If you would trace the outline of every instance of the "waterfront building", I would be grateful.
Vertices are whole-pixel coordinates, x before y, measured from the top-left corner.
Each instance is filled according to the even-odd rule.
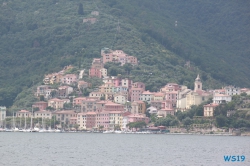
[[[0,126],[3,126],[3,121],[5,120],[6,116],[6,107],[4,106],[0,106]]]
[[[107,130],[109,129],[109,125],[110,121],[109,119],[110,115],[109,117],[109,112],[105,111],[104,111],[97,113],[96,120],[96,124],[97,122],[96,126],[98,129]]]
[[[86,129],[89,130],[96,129],[97,128],[96,125],[96,117],[97,113],[95,112],[87,112],[86,115]]]
[[[52,112],[44,110],[40,110],[42,111],[38,111],[34,112],[34,118],[39,118],[48,119],[52,119]]]
[[[109,128],[111,129],[115,129],[115,126],[120,126],[118,127],[122,128],[123,120],[123,111],[109,111],[109,125],[110,123]]]
[[[19,110],[21,111],[16,112],[16,117],[23,118],[27,117],[26,118],[32,117],[32,113],[30,111],[24,110]]]
[[[60,110],[62,111],[57,111],[53,112],[53,116],[54,115],[56,116],[56,120],[57,120],[65,124],[70,124],[70,118],[75,117],[77,117],[77,113],[75,111],[71,110]]]
[[[78,113],[77,116],[77,124],[79,125],[79,129],[84,130],[86,130],[86,123],[87,119],[86,121],[87,117],[86,119],[86,113]]]

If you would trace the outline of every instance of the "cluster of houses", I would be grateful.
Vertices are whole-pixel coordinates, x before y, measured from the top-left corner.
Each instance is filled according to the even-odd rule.
[[[169,114],[174,115],[176,111],[185,111],[191,108],[192,105],[198,105],[212,97],[214,102],[204,106],[204,117],[213,117],[214,110],[219,104],[232,101],[232,95],[237,95],[243,92],[250,94],[250,89],[243,89],[233,86],[228,86],[221,89],[209,90],[206,91],[202,89],[202,82],[198,74],[194,82],[194,90],[189,89],[185,86],[174,83],[168,83],[157,92],[151,92],[145,89],[145,84],[142,82],[134,82],[130,79],[117,76],[107,76],[107,70],[103,67],[105,63],[110,62],[125,64],[130,62],[133,66],[137,64],[137,59],[124,53],[120,50],[113,51],[109,49],[102,49],[101,54],[102,58],[98,59],[93,59],[92,65],[89,71],[89,76],[102,78],[103,84],[90,93],[88,97],[75,97],[70,99],[69,96],[76,86],[78,90],[91,87],[91,84],[86,82],[81,79],[84,72],[81,70],[79,76],[72,74],[67,74],[67,70],[72,69],[72,66],[68,66],[59,72],[46,75],[43,81],[44,85],[38,86],[35,95],[38,97],[43,95],[46,101],[40,101],[33,104],[31,108],[36,108],[34,112],[23,110],[17,112],[15,117],[25,117],[46,118],[50,119],[54,116],[59,122],[66,124],[78,125],[80,129],[91,130],[101,128],[105,130],[113,129],[118,126],[121,130],[126,130],[128,123],[133,122],[144,121],[147,125],[150,119],[146,116],[146,112],[150,114],[155,114],[159,117],[165,117]],[[50,88],[53,83],[60,83],[63,84],[56,89]],[[65,108],[68,103],[72,105],[70,110]]]
[[[104,65],[108,62],[116,63],[120,63],[121,65],[122,66],[127,63],[131,64],[132,65],[137,65],[138,63],[137,59],[136,57],[125,54],[122,50],[116,50],[114,51],[108,48],[103,48],[101,51],[101,58],[94,58],[92,64],[91,68],[89,70],[89,76],[91,77],[95,77],[102,78],[107,77],[107,69],[104,68]]]

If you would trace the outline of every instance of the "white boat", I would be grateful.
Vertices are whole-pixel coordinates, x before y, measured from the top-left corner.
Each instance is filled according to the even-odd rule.
[[[32,132],[32,130],[30,129],[24,129],[23,132]]]
[[[105,134],[110,134],[115,132],[112,130],[108,130],[103,132]]]
[[[50,132],[55,132],[55,130],[52,130],[51,127],[46,131],[48,132],[52,133]]]
[[[61,130],[57,129],[55,129],[54,132],[61,132]]]
[[[117,130],[115,131],[114,132],[114,133],[119,134],[125,133],[123,131]]]
[[[11,130],[14,132],[19,132],[19,129],[16,127]]]

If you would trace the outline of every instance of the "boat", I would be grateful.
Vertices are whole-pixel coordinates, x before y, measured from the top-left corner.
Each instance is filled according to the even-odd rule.
[[[102,132],[105,134],[111,134],[115,132],[112,130],[108,130],[106,131]]]
[[[58,132],[57,133],[62,131],[58,129],[55,129],[54,132]]]
[[[113,132],[116,134],[121,134],[125,132],[118,130],[117,130]]]
[[[42,124],[43,128],[41,130],[40,128],[38,132],[48,132],[44,127],[44,122],[42,117]]]

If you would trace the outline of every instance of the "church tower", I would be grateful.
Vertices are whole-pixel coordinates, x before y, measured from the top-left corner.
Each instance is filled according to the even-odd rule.
[[[195,78],[194,87],[194,92],[196,92],[202,90],[202,83],[199,75],[198,73],[196,80]]]

